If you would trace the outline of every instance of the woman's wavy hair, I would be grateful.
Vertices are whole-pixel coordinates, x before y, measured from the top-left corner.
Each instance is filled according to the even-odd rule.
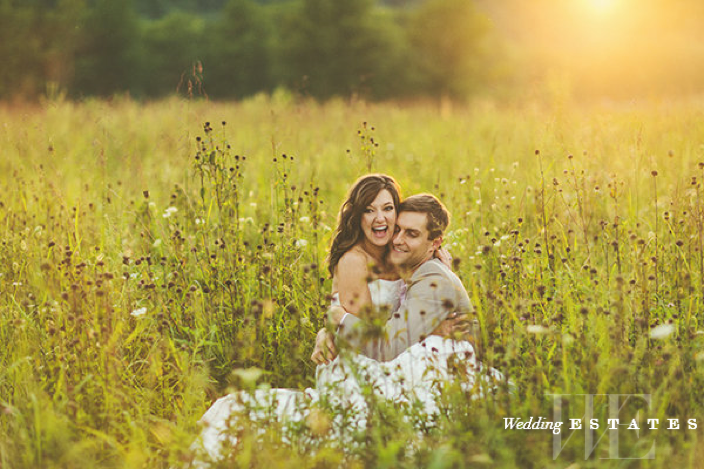
[[[387,189],[391,195],[397,214],[401,197],[400,188],[397,182],[393,177],[382,174],[371,174],[360,177],[353,185],[339,211],[337,227],[331,245],[327,261],[329,273],[333,276],[336,267],[341,257],[360,240],[363,235],[361,229],[361,219],[364,211],[374,200],[381,190]]]

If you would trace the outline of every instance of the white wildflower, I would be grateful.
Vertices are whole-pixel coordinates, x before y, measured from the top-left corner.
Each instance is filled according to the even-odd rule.
[[[549,329],[541,325],[529,325],[525,328],[528,333],[537,334],[545,334],[549,332]]]
[[[162,245],[162,240],[160,239],[156,239],[153,244],[154,249],[155,248],[157,248]]]
[[[302,223],[308,223],[310,222],[310,218],[307,216],[303,216],[299,218],[299,221]]]
[[[142,307],[137,309],[136,309],[131,312],[131,316],[138,318],[143,316],[147,313],[147,309],[146,307]]]
[[[295,246],[300,248],[304,247],[308,245],[308,241],[304,239],[297,239],[294,243]]]
[[[655,327],[650,330],[650,337],[653,339],[664,339],[670,335],[674,332],[675,328],[672,324],[662,324]]]

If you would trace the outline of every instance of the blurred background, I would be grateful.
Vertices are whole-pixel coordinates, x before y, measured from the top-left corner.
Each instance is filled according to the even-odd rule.
[[[704,2],[697,0],[211,0],[0,0],[0,100],[15,102],[61,97],[78,98],[126,95],[143,101],[175,94],[212,99],[233,99],[281,90],[322,99],[337,96],[377,100],[436,99],[458,101],[481,97],[510,101],[536,97],[582,101],[680,97],[701,93],[704,88]]]

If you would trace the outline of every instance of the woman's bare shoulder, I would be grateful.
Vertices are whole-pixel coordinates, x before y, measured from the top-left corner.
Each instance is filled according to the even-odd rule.
[[[371,260],[370,256],[360,247],[354,246],[342,255],[338,263],[336,270],[341,270],[346,271],[350,269],[362,269],[366,271]]]

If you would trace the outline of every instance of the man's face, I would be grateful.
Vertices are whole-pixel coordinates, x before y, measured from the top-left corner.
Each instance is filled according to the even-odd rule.
[[[424,262],[432,257],[434,252],[441,244],[442,238],[439,237],[434,240],[428,240],[429,233],[427,229],[427,214],[418,212],[403,211],[399,213],[396,223],[396,233],[392,241],[392,247],[389,255],[389,259],[392,264],[402,268],[414,270]]]

